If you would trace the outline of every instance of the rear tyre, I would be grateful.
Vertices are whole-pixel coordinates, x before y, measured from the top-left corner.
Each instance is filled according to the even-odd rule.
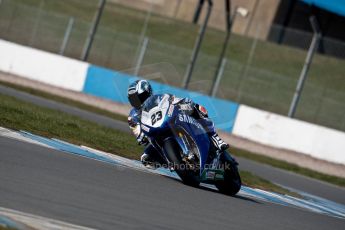
[[[242,184],[239,172],[238,171],[237,164],[233,158],[225,151],[220,158],[222,163],[221,166],[225,168],[224,173],[224,180],[218,181],[215,182],[215,185],[221,193],[227,194],[232,196],[238,193],[240,189]]]
[[[183,161],[181,156],[183,153],[180,147],[177,142],[173,139],[169,139],[164,142],[164,147],[163,145],[166,155],[170,162],[174,164],[173,167],[176,172],[182,180],[183,183],[192,186],[197,187],[200,183],[199,175],[199,171],[190,169],[185,161]]]

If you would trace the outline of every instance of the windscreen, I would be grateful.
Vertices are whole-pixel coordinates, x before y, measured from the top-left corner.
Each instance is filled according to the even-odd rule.
[[[160,101],[161,101],[163,96],[161,95],[154,95],[150,97],[145,101],[145,102],[143,106],[143,111],[148,112],[153,108],[159,105]]]

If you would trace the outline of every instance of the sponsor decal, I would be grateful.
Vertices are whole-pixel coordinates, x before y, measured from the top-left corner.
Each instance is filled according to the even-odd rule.
[[[149,115],[148,113],[143,111],[141,117],[142,120],[144,120],[148,119]]]
[[[208,113],[205,107],[199,105],[199,111],[205,116],[207,116]]]
[[[219,173],[216,174],[214,179],[217,180],[217,179],[220,180],[224,179],[224,175],[222,174],[217,174]]]
[[[188,123],[194,125],[198,128],[202,128],[201,124],[199,123],[193,118],[184,114],[179,114],[179,121]]]
[[[214,171],[209,171],[207,172],[206,173],[206,179],[214,180],[212,179],[214,179],[216,174],[215,173]]]
[[[192,106],[191,108],[190,104],[181,104],[180,106],[181,110],[192,110]]]
[[[150,128],[149,128],[146,126],[142,124],[141,123],[141,127],[144,131],[149,132]]]

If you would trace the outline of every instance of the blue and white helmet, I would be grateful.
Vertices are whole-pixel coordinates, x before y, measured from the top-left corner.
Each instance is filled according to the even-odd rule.
[[[130,84],[128,88],[128,99],[130,103],[134,108],[139,109],[148,97],[149,98],[153,93],[153,91],[151,86],[148,81],[144,80],[136,80],[136,81]]]

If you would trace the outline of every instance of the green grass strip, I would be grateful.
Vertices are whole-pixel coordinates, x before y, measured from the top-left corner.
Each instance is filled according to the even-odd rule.
[[[312,170],[305,168],[283,161],[274,159],[266,156],[260,155],[243,150],[239,149],[233,149],[232,153],[236,156],[241,157],[272,166],[278,168],[293,172],[299,174],[312,178],[330,183],[336,185],[343,187],[345,187],[345,179],[340,177],[325,174]]]
[[[23,130],[47,137],[52,138],[52,137],[61,139],[75,144],[88,146],[119,155],[138,159],[139,155],[143,149],[136,144],[134,137],[114,129],[108,128],[86,120],[58,111],[37,106],[33,104],[21,101],[11,97],[0,94],[0,126],[16,130]]]
[[[91,112],[108,117],[113,119],[127,122],[127,117],[122,115],[116,114],[109,111],[92,106],[83,103],[72,99],[70,99],[52,94],[44,92],[43,91],[18,85],[0,80],[0,85],[2,85],[15,89],[40,97],[44,98],[63,103],[64,104],[72,106]]]
[[[241,170],[240,173],[243,184],[247,186],[265,190],[268,191],[276,192],[277,193],[290,195],[296,197],[301,197],[299,194],[292,192],[273,183],[269,181],[250,172]],[[254,185],[256,186],[251,186]]]
[[[5,226],[1,226],[0,224],[0,230],[18,230],[15,228]]]

